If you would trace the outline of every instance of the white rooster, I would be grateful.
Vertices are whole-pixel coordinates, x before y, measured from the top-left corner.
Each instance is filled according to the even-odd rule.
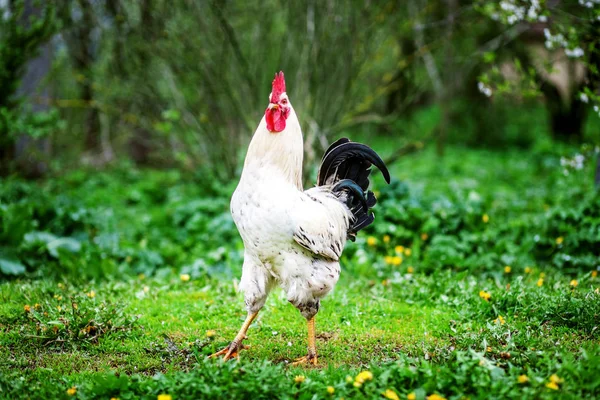
[[[286,93],[284,75],[280,72],[273,81],[269,104],[249,146],[240,181],[231,199],[231,213],[244,242],[245,252],[240,288],[244,293],[248,315],[238,334],[230,345],[209,357],[224,356],[225,360],[238,356],[248,328],[263,306],[270,291],[276,285],[282,286],[288,299],[308,321],[308,355],[297,360],[295,364],[308,363],[317,365],[317,356],[315,342],[315,316],[319,310],[320,300],[336,285],[340,272],[339,259],[347,239],[354,240],[356,233],[375,219],[369,210],[376,202],[373,192],[367,192],[371,164],[377,166],[382,172],[386,181],[390,181],[389,172],[380,157],[370,147],[344,139],[334,142],[325,153],[319,170],[316,187],[302,191],[303,137],[298,119]]]

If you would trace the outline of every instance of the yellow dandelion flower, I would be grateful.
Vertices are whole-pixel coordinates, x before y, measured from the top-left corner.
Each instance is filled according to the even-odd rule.
[[[427,400],[445,400],[447,399],[439,395],[434,393],[434,394],[431,395],[426,397]]]
[[[414,272],[414,268],[411,266],[410,265],[407,269],[407,273],[409,274],[413,274]]]
[[[544,281],[543,277],[542,279],[541,277],[539,280],[538,278],[537,285],[539,287],[541,287],[543,285]]]
[[[335,392],[335,388],[332,386],[328,386],[327,389],[326,388],[328,394],[334,394]]]
[[[578,281],[574,279],[575,280],[571,280],[570,282],[570,286],[577,287],[578,285]]]
[[[385,256],[384,259],[385,263],[388,264],[392,264],[393,262],[393,257],[391,256]]]
[[[517,379],[520,384],[524,384],[530,381],[527,375],[519,375]]]
[[[355,381],[356,382],[363,383],[366,381],[371,380],[373,379],[373,375],[371,371],[366,370],[361,372],[356,376]]]
[[[556,243],[557,245],[561,245],[563,243],[564,239],[562,236],[556,238]]]
[[[347,375],[345,379],[346,383],[352,383],[354,380],[351,376]]]
[[[295,375],[294,382],[298,384],[304,382],[305,380],[305,376],[303,375],[297,375],[296,377]]]
[[[367,239],[367,243],[368,245],[373,247],[374,246],[377,244],[377,239],[375,237],[371,236],[370,235]]]
[[[479,292],[479,296],[483,299],[487,301],[491,298],[491,294],[482,290],[482,291]]]
[[[407,400],[416,400],[416,394],[413,392],[412,392],[407,395]]]
[[[62,311],[62,307],[60,306],[61,305],[57,306],[57,309],[59,312]]]
[[[362,386],[362,383],[357,381],[354,381],[353,384],[354,387],[359,388]]]
[[[76,303],[72,303],[72,305],[73,309],[77,310],[78,308],[78,304]]]
[[[72,387],[70,388],[66,391],[69,396],[72,396],[76,394],[77,390],[77,388],[76,387]]]
[[[31,310],[31,309],[30,305],[24,305],[24,311],[26,312],[30,312]]]
[[[564,382],[564,379],[561,378],[555,374],[554,374],[549,377],[549,380],[554,383],[559,384]]]
[[[532,271],[531,267],[526,267],[524,271],[526,274],[530,274]]]
[[[157,396],[157,400],[172,400],[172,396],[168,394],[160,394]]]
[[[399,400],[399,397],[394,390],[390,389],[387,389],[383,394],[384,397],[391,400]]]
[[[426,241],[428,238],[428,234],[426,233],[422,233],[421,236],[420,235],[422,241]]]
[[[400,245],[399,245],[395,247],[395,252],[398,254],[402,254],[404,251],[404,247]]]
[[[412,250],[410,248],[406,248],[404,251],[404,253],[406,256],[410,256],[412,254]]]
[[[495,323],[500,323],[501,325],[505,324],[505,320],[501,315],[497,317],[498,318],[493,321]]]
[[[87,292],[87,297],[92,298],[94,298],[96,294],[94,290],[91,290],[88,294]]]
[[[41,308],[41,305],[38,303],[37,302],[34,306],[35,309],[37,310]]]
[[[511,272],[511,266],[505,266],[504,269],[504,273],[508,274],[509,273]]]
[[[558,384],[556,383],[551,381],[551,382],[546,383],[546,387],[553,390],[558,390],[559,388]]]
[[[112,397],[110,400],[119,400],[119,398]]]
[[[57,284],[58,288],[63,289],[64,288],[64,284],[63,283],[59,283]]]
[[[397,266],[401,265],[403,261],[402,257],[398,256],[394,256],[392,259],[392,265]]]
[[[595,271],[591,271],[591,276],[592,278],[596,278],[598,275],[598,271],[594,270]]]
[[[190,276],[189,274],[181,274],[180,277],[181,281],[185,282],[189,281],[191,277]]]
[[[214,330],[207,330],[206,333],[206,337],[210,338],[216,335],[216,331]]]
[[[487,346],[486,351],[488,352],[492,352],[492,347],[491,346]]]
[[[488,214],[484,214],[483,213],[482,220],[484,223],[488,223],[489,222],[489,218]]]
[[[389,243],[390,241],[390,236],[388,235],[384,235],[383,238],[384,243]]]

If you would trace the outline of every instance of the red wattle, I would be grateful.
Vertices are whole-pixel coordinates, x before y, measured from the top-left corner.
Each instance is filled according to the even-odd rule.
[[[286,119],[283,114],[281,109],[272,108],[265,111],[265,116],[267,128],[270,132],[280,132],[284,130],[286,126]]]

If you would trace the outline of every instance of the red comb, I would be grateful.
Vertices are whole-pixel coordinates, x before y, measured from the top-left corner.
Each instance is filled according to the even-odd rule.
[[[272,91],[270,101],[272,103],[277,103],[279,100],[280,95],[286,91],[284,76],[283,72],[281,70],[280,72],[275,74],[275,77],[272,83]]]

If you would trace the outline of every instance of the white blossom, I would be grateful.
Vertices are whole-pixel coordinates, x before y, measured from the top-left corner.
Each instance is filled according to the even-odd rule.
[[[568,57],[577,58],[578,58],[584,55],[584,50],[579,47],[577,47],[573,49],[567,49],[566,48],[565,53]]]
[[[580,93],[580,101],[584,103],[588,103],[589,99],[587,95],[588,94],[582,93]]]
[[[532,0],[531,2],[531,6],[528,11],[527,13],[527,17],[532,20],[534,20],[537,18],[541,8],[539,0]]]
[[[576,154],[572,159],[561,157],[560,162],[561,167],[563,167],[563,173],[567,176],[569,172],[569,168],[576,170],[581,170],[584,168],[585,156],[581,154]]]
[[[478,90],[487,97],[491,97],[492,93],[492,89],[486,85],[482,82],[478,82]]]

